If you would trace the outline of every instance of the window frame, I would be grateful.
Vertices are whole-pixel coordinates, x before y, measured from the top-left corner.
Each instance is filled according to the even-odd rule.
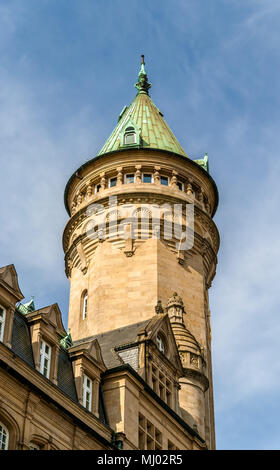
[[[6,426],[1,422],[0,423],[0,451],[3,450],[8,450],[9,446],[9,432]],[[2,447],[3,443],[3,435],[5,435],[5,441],[4,448]]]
[[[87,317],[88,307],[88,292],[89,291],[85,290],[82,296],[82,318],[84,321]]]
[[[154,177],[153,173],[145,172],[143,172],[142,175],[142,182],[145,184],[153,184],[154,182]],[[151,177],[151,181],[149,182],[145,182],[144,179],[145,176],[149,176]]]
[[[108,186],[110,188],[112,188],[117,186],[117,177],[112,177],[109,179]],[[111,181],[114,180],[115,182],[115,184],[111,185]]]
[[[177,184],[177,189],[184,192],[184,183],[181,181],[177,181],[176,186]],[[179,184],[183,187],[180,189],[178,185]]]
[[[51,360],[52,358],[52,348],[50,344],[48,343],[43,339],[42,338],[40,342],[39,359],[39,370],[42,375],[48,379],[50,379]],[[41,354],[42,348],[43,345],[48,347],[49,349],[49,353],[46,353],[45,348],[44,346],[44,349],[43,354]],[[44,372],[45,366],[45,359],[47,359],[47,371],[46,375]]]
[[[163,338],[162,339],[161,335],[157,335],[156,338],[156,342],[158,350],[162,353],[165,354],[166,350],[165,342]]]
[[[83,376],[82,396],[82,402],[84,407],[90,412],[92,412],[92,399],[93,397],[92,393],[93,389],[93,380],[85,374]],[[87,382],[88,380],[90,384],[89,388]],[[87,397],[87,392],[89,395],[89,397]]]
[[[128,125],[125,130],[124,133],[123,138],[123,142],[124,146],[128,146],[137,144],[137,137],[135,128],[131,125]],[[132,136],[133,134],[134,140],[133,142],[127,142],[127,137],[130,136],[128,137]]]
[[[4,310],[3,311],[3,315],[2,319],[0,316],[0,325],[1,323],[0,332],[0,340],[2,343],[4,339],[4,335],[6,320],[6,308],[2,305],[0,303],[0,309]]]
[[[40,446],[38,444],[31,442],[29,445],[29,450],[33,450],[37,451],[42,450]]]
[[[100,193],[101,185],[100,183],[99,183],[95,185],[94,190],[94,192],[96,195],[99,191]]]
[[[165,175],[160,175],[160,184],[164,186],[167,186],[167,188],[170,184],[170,177]],[[163,183],[162,184],[162,180],[163,178],[167,180],[167,184]]]
[[[125,184],[134,184],[135,182],[135,173],[126,173],[124,176],[124,180]],[[127,177],[130,177],[128,176],[133,176],[133,181],[129,182],[127,181]]]

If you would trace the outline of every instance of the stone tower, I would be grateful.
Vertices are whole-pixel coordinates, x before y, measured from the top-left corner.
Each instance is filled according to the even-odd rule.
[[[194,421],[194,427],[210,448],[215,448],[214,414],[211,357],[211,334],[208,290],[215,274],[219,244],[219,235],[213,219],[218,203],[218,192],[214,181],[209,174],[208,157],[193,161],[187,155],[166,123],[161,112],[152,101],[149,95],[149,86],[143,55],[137,85],[137,95],[129,107],[124,107],[119,116],[116,127],[96,157],[83,164],[68,181],[65,192],[65,204],[70,218],[65,228],[63,238],[66,272],[70,285],[69,320],[68,327],[75,342],[150,319],[155,315],[168,314],[169,319],[180,357],[183,371],[179,380],[179,401],[176,410],[184,420],[191,415]],[[184,244],[187,238],[189,242],[187,250]],[[193,225],[191,218],[192,208],[194,212]],[[182,208],[179,214],[176,208]]]

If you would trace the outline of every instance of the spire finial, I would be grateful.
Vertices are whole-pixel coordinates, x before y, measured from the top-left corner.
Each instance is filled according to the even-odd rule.
[[[142,53],[141,58],[141,67],[138,76],[138,81],[135,85],[138,91],[138,93],[144,93],[149,94],[148,91],[152,84],[148,83],[148,79],[147,74],[145,70],[145,65],[144,56]]]

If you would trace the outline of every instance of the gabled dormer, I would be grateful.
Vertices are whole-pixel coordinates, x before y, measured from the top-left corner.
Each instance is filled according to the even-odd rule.
[[[120,147],[122,148],[139,147],[141,143],[140,129],[138,127],[131,119],[128,119],[128,120],[123,126],[120,132]]]
[[[106,369],[102,356],[101,350],[97,339],[93,339],[74,343],[68,350],[72,364],[78,399],[81,405],[85,407],[90,412],[99,417],[99,402],[100,398],[99,396],[101,375]]]
[[[7,345],[7,346],[11,348],[12,336],[12,328],[14,316],[15,307],[16,303],[23,299],[23,295],[19,287],[17,273],[13,264],[0,268],[0,341]]]
[[[146,376],[146,380],[155,393],[169,406],[177,412],[179,411],[178,406],[178,399],[179,379],[183,374],[181,363],[169,318],[167,314],[157,314],[139,333],[139,339],[141,343],[139,358],[139,372],[143,377]]]
[[[61,314],[58,304],[54,304],[37,310],[30,309],[25,315],[30,328],[30,333],[34,359],[36,369],[43,375],[57,385],[57,376],[58,358],[61,339],[67,335],[62,323]],[[24,310],[19,308],[19,309],[24,315]],[[24,304],[25,308],[28,304]]]

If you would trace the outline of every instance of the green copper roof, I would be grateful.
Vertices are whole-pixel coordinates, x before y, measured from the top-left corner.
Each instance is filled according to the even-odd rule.
[[[30,301],[24,304],[22,304],[20,303],[17,308],[17,310],[21,312],[21,313],[25,315],[26,314],[32,311],[35,311],[34,297],[32,296]]]
[[[118,123],[111,135],[105,143],[101,150],[99,151],[98,156],[106,153],[131,147],[160,149],[176,153],[188,157],[163,118],[163,114],[159,110],[152,101],[148,93],[151,84],[148,82],[148,78],[145,69],[144,56],[142,56],[141,68],[138,77],[138,81],[135,86],[138,92],[135,98],[129,107],[124,107],[119,117]],[[125,131],[127,127],[134,128],[136,133],[135,144],[125,144]]]
[[[73,345],[73,342],[71,337],[70,330],[68,330],[66,336],[60,340],[60,345],[65,349],[67,349]]]
[[[208,156],[206,152],[205,155],[203,159],[198,159],[193,161],[195,162],[201,166],[208,172],[209,172],[209,169]]]

